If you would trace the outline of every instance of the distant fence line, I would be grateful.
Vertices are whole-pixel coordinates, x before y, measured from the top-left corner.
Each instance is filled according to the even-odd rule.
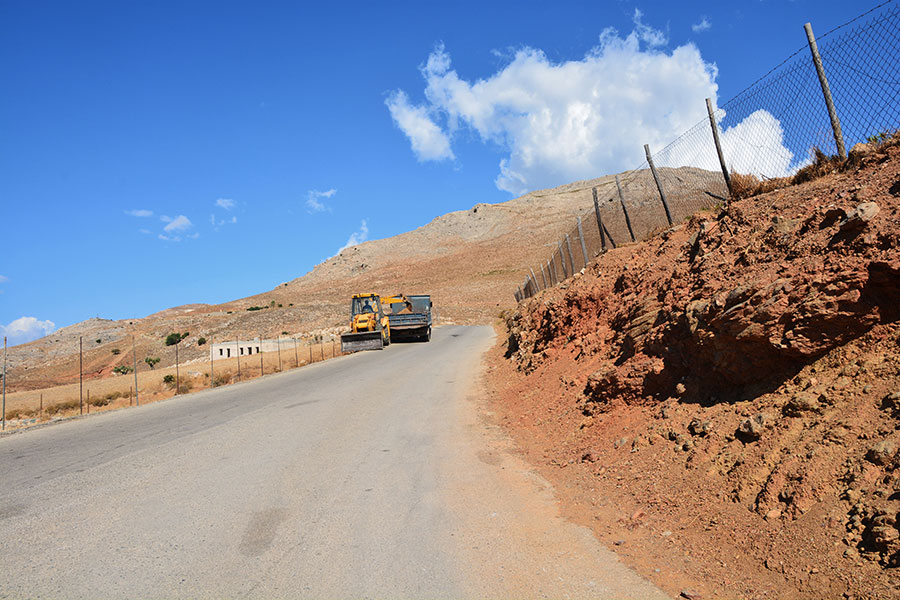
[[[761,78],[717,109],[706,99],[707,117],[656,153],[645,144],[646,162],[606,185],[592,188],[593,210],[577,218],[575,227],[558,240],[547,261],[530,268],[514,294],[517,302],[557,284],[584,268],[595,256],[619,244],[646,239],[661,228],[670,227],[701,209],[728,202],[732,195],[735,179],[763,181],[792,175],[813,161],[813,148],[846,160],[848,149],[857,143],[880,139],[896,130],[900,121],[900,8],[895,1],[884,3],[816,39],[809,23],[805,25],[807,44]]]
[[[210,338],[197,346],[208,345],[208,356],[201,360],[208,369],[209,389],[231,382],[222,378],[222,371],[217,378],[216,363],[236,360],[236,375],[230,379],[237,381],[267,374],[263,355],[268,355],[272,361],[277,354],[277,366],[272,366],[270,373],[298,367],[343,355],[336,335],[317,334],[311,337],[279,336],[273,340],[260,337],[248,340],[234,340],[215,342]],[[85,378],[84,359],[84,336],[78,338],[78,397],[72,408],[76,409],[79,415],[91,412],[91,406],[102,407],[108,404],[109,398],[95,398],[92,404],[89,383],[117,379],[128,382],[128,394],[116,394],[114,398],[128,398],[128,406],[140,406],[141,392],[154,386],[145,384],[143,391],[138,384],[139,366],[147,365],[141,376],[155,371],[160,358],[148,356],[138,360],[133,335],[121,339],[130,348],[120,353],[130,355],[130,360],[114,369],[115,376]],[[164,376],[160,373],[160,382],[167,382],[167,377],[172,377],[168,384],[175,395],[187,391],[181,378],[180,368],[188,366],[195,367],[198,363],[196,359],[186,363],[179,362],[179,343],[170,344],[175,360],[174,364],[159,370],[175,368],[175,374]],[[7,429],[7,341],[4,335],[2,371],[2,400],[0,404],[0,432]],[[41,393],[39,409],[27,411],[36,414],[36,421],[50,415],[51,406],[45,407]],[[247,359],[242,365],[241,358]],[[13,409],[15,413],[23,409]]]

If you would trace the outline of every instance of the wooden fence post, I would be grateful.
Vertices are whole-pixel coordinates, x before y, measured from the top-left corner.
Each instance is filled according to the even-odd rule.
[[[665,211],[668,223],[670,227],[673,226],[673,221],[663,186],[656,169],[650,150],[649,145],[645,144],[644,146],[646,157],[660,195]]]
[[[710,125],[712,130],[714,143],[717,153],[721,168],[729,195],[730,197],[732,193],[732,184],[725,160],[722,147],[720,141],[718,127],[714,115],[710,97],[706,99],[706,103]]]
[[[582,221],[580,215],[577,219],[577,228],[584,261],[584,266],[587,267],[588,263],[588,255],[585,242],[584,237],[582,226]]]
[[[542,277],[542,281],[545,289],[548,287],[547,278],[545,274],[543,263],[541,263],[540,268],[541,273]]]
[[[594,209],[601,240],[601,251],[606,252],[606,239],[600,211],[597,192],[597,188],[595,186],[592,190]]]
[[[619,177],[617,174],[615,178],[619,197],[621,206],[623,211],[627,226],[632,242],[636,242],[635,236],[627,209],[625,204],[623,191],[620,182]]]
[[[804,26],[813,60],[818,76],[829,115],[838,152],[842,160],[847,160],[847,154],[844,143],[841,126],[836,111],[820,55],[819,54],[816,41],[812,30],[811,23],[806,23]]]
[[[542,289],[538,284],[533,268],[530,268],[531,277],[533,282],[534,282],[536,289],[537,287],[536,291],[540,291],[540,289]]]
[[[566,246],[570,264],[572,271],[572,275],[574,275],[576,271],[573,254],[572,252],[570,238],[569,234],[566,234]]]

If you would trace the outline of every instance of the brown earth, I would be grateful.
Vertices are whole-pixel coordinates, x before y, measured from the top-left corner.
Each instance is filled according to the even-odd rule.
[[[642,243],[611,250],[592,263],[585,272],[522,303],[504,324],[505,344],[493,353],[489,377],[499,418],[529,457],[556,486],[568,517],[589,526],[627,561],[675,595],[690,588],[708,598],[900,598],[900,528],[900,356],[900,140],[878,147],[857,148],[846,167],[809,183],[734,202],[717,215],[697,216]]]

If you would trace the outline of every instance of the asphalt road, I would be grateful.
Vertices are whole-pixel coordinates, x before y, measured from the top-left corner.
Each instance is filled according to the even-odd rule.
[[[490,346],[494,333],[487,327],[441,327],[428,344],[395,344],[380,352],[366,352],[259,379],[128,410],[110,412],[0,438],[0,598],[273,598],[277,597],[358,598],[560,597],[659,598],[664,594],[621,564],[585,530],[558,517],[551,488],[516,457],[504,435],[481,420],[476,379],[482,353]]]

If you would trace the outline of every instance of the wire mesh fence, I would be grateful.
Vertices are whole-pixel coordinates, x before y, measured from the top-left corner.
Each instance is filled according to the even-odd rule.
[[[810,25],[806,25],[808,42],[774,69],[718,108],[707,99],[708,116],[661,150],[645,148],[647,160],[637,168],[616,178],[616,182],[594,188],[594,210],[589,212],[558,243],[545,264],[541,264],[542,276],[531,269],[515,293],[517,302],[572,276],[599,254],[615,246],[644,239],[698,212],[727,202],[734,191],[733,180],[758,183],[792,176],[815,160],[817,155],[847,157],[846,152],[858,143],[883,139],[897,130],[900,117],[900,6],[896,0],[880,5],[815,39]]]

